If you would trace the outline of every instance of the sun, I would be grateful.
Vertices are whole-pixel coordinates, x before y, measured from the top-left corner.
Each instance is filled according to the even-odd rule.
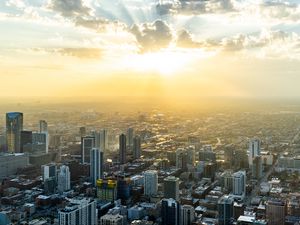
[[[151,72],[158,73],[165,76],[171,76],[183,71],[186,65],[190,62],[192,58],[190,54],[180,51],[176,50],[163,50],[156,52],[152,52],[141,54],[136,54],[129,56],[124,60],[124,64],[127,68],[141,72]]]

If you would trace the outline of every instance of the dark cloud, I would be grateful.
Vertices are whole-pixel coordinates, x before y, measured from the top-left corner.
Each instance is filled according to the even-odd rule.
[[[168,47],[171,42],[173,38],[172,32],[170,28],[164,21],[158,20],[153,23],[149,24],[142,24],[141,26],[135,25],[130,29],[130,31],[135,37],[140,47],[141,51],[145,52],[146,51],[153,51]]]
[[[49,7],[53,10],[60,13],[61,14],[66,17],[71,17],[79,15],[89,15],[90,10],[91,9],[84,5],[82,0],[51,0]]]

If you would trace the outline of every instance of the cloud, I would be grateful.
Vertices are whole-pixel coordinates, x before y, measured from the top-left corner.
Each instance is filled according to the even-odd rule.
[[[293,4],[285,1],[269,1],[260,4],[258,9],[261,16],[261,17],[269,19],[279,19],[284,20],[299,21],[300,17],[300,6],[297,4]]]
[[[151,23],[147,23],[140,25],[133,25],[130,31],[135,37],[138,44],[142,52],[153,51],[168,47],[172,41],[173,37],[171,29],[165,22],[160,20],[156,20],[155,22]]]
[[[84,5],[82,0],[51,0],[49,6],[49,8],[55,11],[60,13],[62,16],[69,17],[81,15],[89,15],[89,13],[91,9],[88,7]]]
[[[236,11],[236,4],[235,0],[178,0],[176,1],[168,1],[165,3],[159,3],[156,7],[157,11],[160,15],[165,14],[173,13],[186,14],[196,14],[196,15],[200,14],[213,13],[225,13],[232,12]]]
[[[284,43],[290,41],[294,42],[291,40],[294,39],[291,35],[283,31],[278,30],[280,31],[262,31],[259,35],[253,36],[255,35],[251,35],[239,34],[235,36],[230,38],[223,38],[220,44],[223,49],[223,50],[230,51],[239,51],[245,49],[261,48],[264,47],[275,44]]]
[[[183,31],[178,32],[177,37],[177,41],[176,43],[178,47],[187,48],[197,48],[205,46],[203,45],[204,44],[197,41],[194,41],[190,32],[186,30],[181,30]]]
[[[75,18],[75,24],[76,26],[80,26],[84,27],[98,31],[102,31],[105,30],[106,26],[110,23],[109,21],[102,18],[96,18],[91,16],[85,17],[79,16]]]
[[[71,56],[81,58],[87,58],[91,59],[94,58],[100,58],[102,54],[101,49],[97,48],[62,48],[57,51],[63,55]]]
[[[21,9],[25,8],[26,6],[25,2],[21,0],[9,0],[5,2],[6,6],[11,7],[13,7]]]
[[[35,48],[31,49],[32,51],[37,52],[43,52],[53,54],[59,54],[65,56],[69,56],[84,59],[97,59],[101,58],[102,54],[102,49],[98,48],[91,48],[75,47],[72,47],[68,48]]]

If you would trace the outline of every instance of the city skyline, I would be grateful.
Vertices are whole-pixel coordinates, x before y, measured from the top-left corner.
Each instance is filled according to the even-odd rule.
[[[155,0],[122,0],[113,3],[109,0],[76,0],[72,1],[58,0],[6,0],[0,2],[0,30],[2,34],[0,38],[0,65],[1,81],[6,84],[0,91],[1,97],[30,97],[34,96],[43,97],[103,97],[126,96],[143,97],[160,96],[173,100],[183,96],[203,97],[207,96],[236,97],[299,97],[298,82],[300,36],[299,38],[300,7],[298,1],[267,1],[263,0],[247,1],[230,0],[194,1],[172,0],[159,1]]]

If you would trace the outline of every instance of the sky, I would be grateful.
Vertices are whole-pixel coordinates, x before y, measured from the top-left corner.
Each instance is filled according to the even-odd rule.
[[[300,1],[264,0],[0,0],[0,97],[18,96],[27,97],[35,96],[72,97],[151,96],[171,98],[182,97],[203,97],[207,96],[236,97],[300,97]]]

